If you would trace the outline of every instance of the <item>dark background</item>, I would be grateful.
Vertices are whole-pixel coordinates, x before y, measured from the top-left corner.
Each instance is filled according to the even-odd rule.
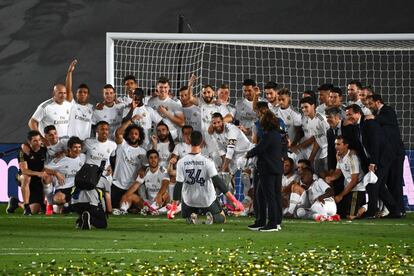
[[[50,0],[41,1],[21,0],[0,0],[0,98],[2,105],[0,112],[0,143],[23,141],[27,130],[27,122],[39,104],[51,96],[53,85],[58,82],[63,82],[69,62],[75,57],[80,61],[76,69],[75,85],[85,81],[91,88],[91,103],[98,99],[100,89],[105,83],[105,32],[157,32],[172,33],[177,32],[177,19],[179,14],[183,14],[191,27],[185,26],[185,32],[212,33],[289,34],[370,33],[414,33],[413,6],[410,1],[337,1],[333,0],[248,1],[244,0],[224,1],[177,0],[173,1],[91,0],[72,0],[68,1]]]

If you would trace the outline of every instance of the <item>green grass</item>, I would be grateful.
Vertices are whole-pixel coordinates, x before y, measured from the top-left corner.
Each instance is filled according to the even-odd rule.
[[[398,220],[375,220],[331,222],[317,223],[312,221],[294,220],[284,220],[281,232],[263,233],[248,231],[246,226],[252,222],[252,218],[229,218],[225,225],[186,225],[183,219],[168,220],[163,217],[145,217],[133,215],[109,218],[109,226],[107,230],[80,231],[74,228],[75,217],[55,215],[51,217],[37,216],[23,217],[21,213],[5,215],[3,204],[0,208],[0,274],[9,275],[34,274],[119,274],[123,275],[150,274],[251,274],[258,273],[287,274],[414,274],[414,258],[412,250],[414,243],[414,214],[408,214],[407,218]]]

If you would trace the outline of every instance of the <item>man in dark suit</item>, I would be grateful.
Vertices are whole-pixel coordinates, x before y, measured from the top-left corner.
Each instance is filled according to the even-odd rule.
[[[393,108],[385,104],[381,96],[377,94],[372,95],[367,97],[368,106],[374,115],[376,120],[382,128],[389,144],[391,145],[392,149],[395,154],[395,158],[391,162],[391,166],[389,176],[386,182],[386,184],[397,205],[398,211],[405,215],[405,210],[403,200],[403,167],[405,156],[405,152],[404,145],[402,140],[396,113]]]
[[[348,120],[356,126],[356,138],[359,140],[361,149],[358,153],[358,155],[362,161],[364,159],[368,161],[368,167],[361,162],[363,167],[362,168],[365,172],[372,171],[377,175],[378,181],[375,183],[368,184],[366,188],[369,197],[368,202],[368,209],[366,215],[367,217],[371,217],[375,216],[378,210],[378,199],[381,199],[389,211],[390,213],[389,217],[401,217],[396,207],[396,204],[385,184],[391,167],[391,163],[395,156],[390,145],[387,141],[383,130],[377,121],[373,119],[365,119],[361,109],[357,104],[352,104],[346,108],[346,115]]]

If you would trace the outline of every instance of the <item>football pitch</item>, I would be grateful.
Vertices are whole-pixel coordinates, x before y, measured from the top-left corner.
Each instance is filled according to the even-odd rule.
[[[325,274],[414,274],[414,257],[412,252],[414,244],[414,213],[409,213],[405,219],[391,219],[330,222],[320,222],[297,220],[283,220],[282,231],[267,233],[248,231],[247,226],[252,222],[252,218],[229,218],[225,225],[187,225],[183,219],[168,220],[164,217],[147,217],[132,215],[117,217],[111,216],[108,221],[109,227],[105,230],[82,231],[75,229],[75,215],[56,215],[49,217],[41,215],[25,217],[20,213],[5,215],[5,205],[0,205],[0,274],[5,275],[114,274],[118,275],[169,274],[223,275],[234,274],[300,274],[304,275]]]

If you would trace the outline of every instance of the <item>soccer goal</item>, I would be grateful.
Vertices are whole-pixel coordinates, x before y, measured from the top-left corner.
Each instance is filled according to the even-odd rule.
[[[158,76],[167,76],[171,81],[171,86],[174,92],[181,86],[185,85],[192,72],[198,77],[193,90],[198,94],[203,84],[209,84],[216,88],[222,84],[226,84],[230,86],[232,100],[242,97],[242,81],[247,78],[252,78],[262,87],[267,81],[275,81],[279,86],[288,88],[292,93],[293,105],[297,106],[301,92],[308,89],[315,90],[321,83],[331,83],[342,88],[344,93],[344,101],[346,101],[346,83],[351,80],[359,80],[365,85],[371,85],[376,93],[381,94],[386,102],[396,109],[404,140],[407,149],[414,149],[413,124],[414,110],[412,91],[414,84],[414,34],[368,34],[346,35],[251,35],[205,34],[107,33],[107,82],[113,84],[119,94],[123,93],[122,80],[125,75],[132,74],[136,76],[140,86],[145,90],[154,89]]]

